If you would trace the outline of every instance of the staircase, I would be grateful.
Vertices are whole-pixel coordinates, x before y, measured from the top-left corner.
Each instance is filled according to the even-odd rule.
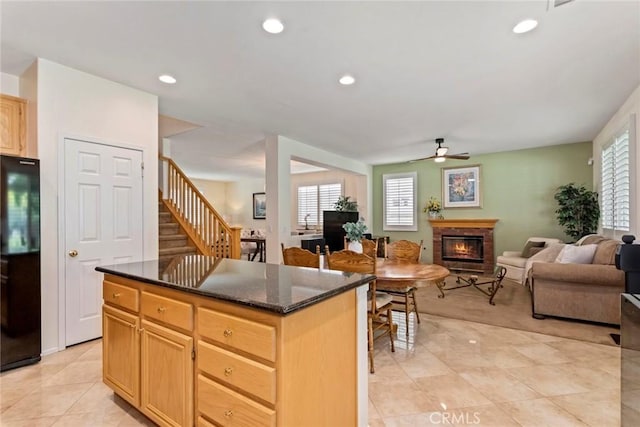
[[[160,187],[159,192],[159,259],[167,262],[176,256],[194,254],[200,254],[217,258],[232,258],[239,259],[241,254],[240,241],[240,235],[241,227],[230,226],[223,218],[202,195],[184,173],[172,159],[160,156],[160,169],[165,193]]]
[[[175,255],[185,255],[198,253],[197,249],[182,230],[179,224],[174,219],[171,213],[162,202],[159,202],[159,256],[160,266],[163,270]]]

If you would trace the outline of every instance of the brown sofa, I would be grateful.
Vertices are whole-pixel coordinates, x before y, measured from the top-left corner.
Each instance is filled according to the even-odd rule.
[[[591,264],[566,264],[554,262],[563,245],[555,245],[542,251],[532,259],[529,275],[532,297],[532,313],[534,318],[542,318],[546,315],[620,325],[620,293],[624,292],[624,272],[615,268],[615,254],[617,247],[621,242],[592,234],[582,239],[576,245],[598,244]]]

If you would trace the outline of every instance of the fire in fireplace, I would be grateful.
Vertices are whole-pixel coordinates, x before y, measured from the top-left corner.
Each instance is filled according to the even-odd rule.
[[[442,236],[442,259],[452,261],[461,261],[482,263],[484,259],[483,254],[483,236]]]

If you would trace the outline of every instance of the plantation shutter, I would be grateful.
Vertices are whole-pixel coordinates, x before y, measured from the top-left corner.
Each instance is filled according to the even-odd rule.
[[[603,229],[617,231],[630,231],[630,192],[631,188],[630,175],[630,156],[629,129],[627,128],[602,149],[601,194],[601,224]]]
[[[416,210],[416,191],[417,172],[403,174],[387,174],[383,175],[383,230],[404,230],[417,231]]]
[[[322,224],[323,220],[323,216],[322,212],[326,210],[334,210],[334,206],[336,202],[342,194],[342,185],[339,183],[320,185],[318,189],[319,210],[318,215],[319,220],[318,224]]]
[[[317,195],[318,191],[317,186],[313,185],[314,186],[302,186],[298,187],[298,205],[297,224],[305,224],[305,217],[309,215],[307,222],[310,225],[314,225],[318,224],[318,202]]]
[[[306,223],[310,226],[322,225],[322,211],[327,210],[333,210],[335,203],[342,194],[342,183],[330,183],[332,184],[311,185],[298,187],[298,203],[297,222],[300,226],[305,224],[305,217],[308,215]]]

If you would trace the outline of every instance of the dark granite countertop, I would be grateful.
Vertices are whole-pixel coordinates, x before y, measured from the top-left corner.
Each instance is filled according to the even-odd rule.
[[[128,263],[96,267],[97,271],[139,281],[146,283],[227,301],[280,314],[288,314],[309,306],[356,287],[371,282],[376,276],[320,269],[306,268],[229,259],[221,259],[199,255],[176,256],[167,267],[161,268],[158,260]]]

